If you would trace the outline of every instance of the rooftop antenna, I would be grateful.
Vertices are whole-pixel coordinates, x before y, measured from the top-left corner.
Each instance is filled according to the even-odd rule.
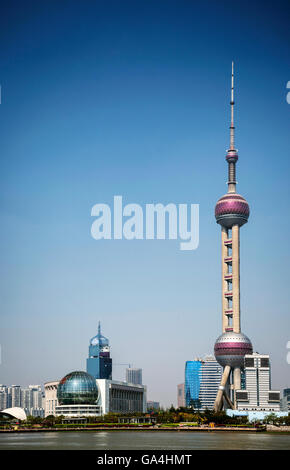
[[[231,107],[231,116],[230,135],[230,150],[234,150],[235,149],[234,138],[234,128],[235,130],[234,123],[234,63],[232,60],[232,65],[231,84],[231,99],[230,103]]]

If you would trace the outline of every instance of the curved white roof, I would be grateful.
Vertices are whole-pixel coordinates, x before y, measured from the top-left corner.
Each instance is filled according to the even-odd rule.
[[[8,408],[0,411],[0,414],[6,414],[17,419],[22,420],[26,420],[27,418],[26,414],[23,408],[18,407],[14,407],[12,408]]]

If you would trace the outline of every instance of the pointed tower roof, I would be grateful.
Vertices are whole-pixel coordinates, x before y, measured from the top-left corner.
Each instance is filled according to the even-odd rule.
[[[235,103],[234,98],[234,62],[232,62],[231,84],[231,97],[230,101],[231,113],[230,134],[230,146],[227,152],[226,159],[228,163],[235,163],[238,159],[238,153],[236,149],[235,148],[235,136],[234,115],[234,107]]]
[[[98,331],[97,335],[90,339],[90,345],[96,346],[98,345],[101,347],[105,346],[109,346],[109,340],[101,334],[101,324],[99,320],[98,325]]]

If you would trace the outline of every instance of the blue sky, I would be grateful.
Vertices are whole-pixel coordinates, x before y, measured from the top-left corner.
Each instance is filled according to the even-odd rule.
[[[289,2],[171,1],[125,1],[10,2],[1,8],[0,81],[1,85],[0,128],[1,306],[1,349],[0,382],[26,384],[58,379],[72,370],[85,368],[89,339],[96,333],[98,319],[102,322],[103,332],[111,341],[113,361],[142,367],[149,398],[167,405],[176,402],[176,385],[182,381],[185,361],[212,351],[214,342],[221,330],[220,231],[214,220],[214,204],[226,190],[227,170],[224,158],[229,140],[229,104],[231,60],[235,60],[236,80],[236,142],[240,157],[237,168],[238,190],[250,203],[251,217],[241,234],[241,283],[242,329],[252,340],[256,351],[271,354],[273,387],[290,386],[290,366],[286,361],[286,344],[290,339],[289,300],[289,128],[290,106],[286,101],[286,85],[290,78],[289,55]],[[97,241],[90,236],[92,206],[97,203],[112,204],[114,195],[123,195],[124,203],[200,203],[200,246],[195,252],[181,252],[175,240]],[[124,378],[124,368],[116,366],[113,373],[116,379]]]

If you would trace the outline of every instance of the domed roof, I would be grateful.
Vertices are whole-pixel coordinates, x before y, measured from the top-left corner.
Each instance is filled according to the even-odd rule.
[[[220,335],[216,341],[214,348],[215,357],[220,364],[224,366],[229,365],[232,367],[239,367],[243,365],[244,354],[252,354],[253,350],[252,344],[249,338],[245,334],[241,333],[230,332],[226,332]]]
[[[99,345],[100,347],[109,346],[109,340],[101,334],[101,326],[99,321],[98,327],[98,331],[97,335],[90,339],[90,345],[95,346]]]
[[[99,396],[99,390],[95,379],[89,374],[83,371],[75,371],[66,375],[59,383],[57,390],[57,397],[60,405],[85,404],[96,404]]]
[[[110,345],[109,344],[109,340],[105,337],[102,335],[98,335],[97,333],[97,335],[90,339],[90,345],[97,346],[95,345],[100,345],[101,347]]]
[[[247,222],[250,212],[249,204],[241,195],[234,193],[228,193],[219,199],[215,207],[215,213],[216,221],[222,225],[229,227],[235,224],[242,225]]]

